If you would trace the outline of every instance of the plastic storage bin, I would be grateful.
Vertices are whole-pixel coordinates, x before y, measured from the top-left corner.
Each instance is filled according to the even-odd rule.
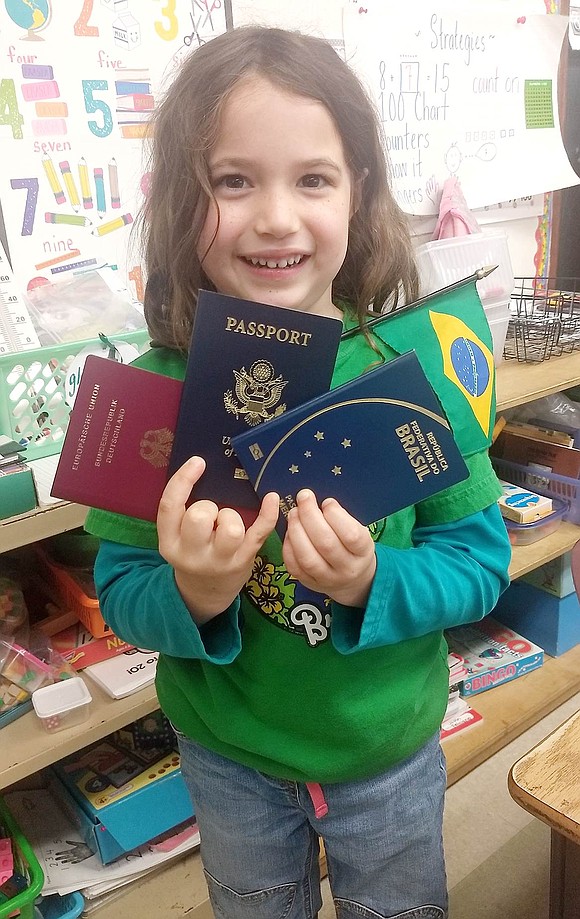
[[[485,313],[490,329],[492,335],[494,362],[496,366],[500,363],[504,355],[504,349],[509,323],[511,316],[509,301],[500,300],[500,301],[487,302],[483,304]]]
[[[57,894],[42,898],[37,905],[38,911],[41,915],[43,919],[77,919],[81,914],[84,908],[85,902],[83,897],[78,891],[61,897]]]
[[[34,902],[41,892],[44,882],[44,875],[32,848],[24,836],[2,798],[0,798],[0,822],[7,832],[12,844],[15,866],[15,870],[27,878],[28,882],[27,888],[4,903],[0,903],[0,919],[8,919],[16,910],[20,910],[20,919],[34,919],[35,911]]]
[[[417,247],[415,254],[420,276],[422,294],[426,294],[471,275],[479,268],[492,265],[498,266],[490,275],[477,282],[477,289],[483,304],[502,302],[509,304],[514,285],[514,275],[510,257],[506,233],[498,231],[490,232],[484,231],[466,236],[432,241]]]
[[[84,349],[107,349],[97,338],[52,345],[43,348],[0,356],[0,431],[18,442],[27,441],[26,459],[30,460],[59,453],[68,423],[70,408],[65,400],[67,372],[75,359]],[[128,333],[109,336],[112,342],[127,342],[134,345],[141,353],[148,348],[148,332],[144,329]]]
[[[521,524],[509,519],[504,518],[504,522],[508,531],[510,541],[512,545],[529,545],[553,533],[560,525],[567,509],[567,505],[565,501],[553,497],[553,512],[534,522]]]
[[[81,677],[73,677],[36,690],[32,695],[32,702],[36,713],[47,732],[54,733],[82,723],[88,718],[90,706],[92,699],[90,693]]]
[[[48,588],[52,593],[58,605],[64,609],[72,611],[91,633],[94,637],[99,638],[111,634],[111,630],[104,621],[96,597],[89,597],[69,570],[51,562],[43,548],[36,544],[35,549],[38,556],[42,575]]]
[[[575,524],[580,524],[580,479],[575,479],[538,470],[492,457],[492,463],[496,473],[500,479],[550,497],[565,501],[566,507],[562,519],[566,519]]]

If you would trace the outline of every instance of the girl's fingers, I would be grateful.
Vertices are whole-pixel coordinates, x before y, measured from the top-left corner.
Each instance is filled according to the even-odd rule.
[[[321,509],[323,516],[347,551],[355,555],[365,554],[368,549],[369,532],[367,528],[352,516],[332,497],[322,502]]]
[[[280,499],[278,494],[272,492],[265,495],[262,500],[259,513],[256,519],[246,532],[246,541],[249,551],[252,551],[254,555],[260,549],[268,535],[273,531],[278,520]]]
[[[166,485],[159,503],[157,518],[158,530],[171,537],[178,537],[185,508],[192,489],[204,472],[206,465],[202,457],[193,456],[175,472]]]
[[[238,512],[230,508],[222,508],[218,513],[216,518],[215,531],[213,535],[213,544],[217,558],[230,559],[238,550],[243,543],[246,533],[244,523]]]
[[[316,553],[327,559],[343,548],[340,539],[332,525],[332,520],[326,518],[318,504],[314,493],[309,490],[304,489],[297,494],[296,499],[297,509],[292,512],[293,521],[291,521],[293,541],[298,550],[298,544],[306,550],[309,544]],[[340,505],[335,502],[336,507],[340,509]]]

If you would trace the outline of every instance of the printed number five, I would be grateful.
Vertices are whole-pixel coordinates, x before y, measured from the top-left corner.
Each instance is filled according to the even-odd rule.
[[[176,38],[178,30],[178,21],[175,15],[175,0],[167,0],[167,3],[162,7],[161,12],[169,21],[169,26],[165,27],[160,21],[155,21],[154,26],[156,33],[164,40],[170,41]]]
[[[93,98],[93,90],[108,90],[108,82],[103,80],[82,80],[85,109],[89,113],[101,112],[103,119],[103,123],[100,127],[95,120],[89,120],[88,125],[92,133],[96,136],[102,138],[107,136],[111,133],[113,126],[113,122],[111,109],[104,101]]]

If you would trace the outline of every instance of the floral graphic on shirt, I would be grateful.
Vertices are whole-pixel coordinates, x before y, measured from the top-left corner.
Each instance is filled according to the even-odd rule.
[[[314,648],[329,638],[331,621],[331,600],[325,595],[311,591],[289,575],[282,562],[276,563],[258,555],[255,560],[251,576],[245,584],[244,593],[255,609],[272,624],[305,640],[309,646]],[[370,526],[369,530],[374,541],[379,541],[385,530],[387,523],[386,518]]]
[[[293,607],[296,583],[282,565],[275,565],[259,556],[257,556],[254,563],[252,574],[245,586],[245,592],[248,597],[261,613],[283,628],[289,628],[289,612]]]
[[[254,607],[273,624],[306,640],[312,648],[329,638],[330,620],[330,599],[310,591],[290,576],[282,564],[275,564],[257,555],[250,579],[246,583],[244,592]]]

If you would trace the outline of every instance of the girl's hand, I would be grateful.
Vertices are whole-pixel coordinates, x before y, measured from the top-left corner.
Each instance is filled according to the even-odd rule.
[[[283,546],[283,559],[289,573],[307,587],[321,593],[346,606],[365,608],[376,567],[375,548],[368,529],[357,521],[333,498],[325,499],[319,508],[313,491],[304,489],[297,494],[297,506],[289,512],[287,522],[287,531]]]
[[[255,557],[266,538],[275,527],[279,511],[279,497],[273,493],[265,495],[258,516],[247,531],[239,514],[231,508],[218,508],[216,504],[208,500],[200,500],[186,507],[191,490],[205,470],[205,461],[199,457],[192,457],[176,471],[165,487],[159,506],[157,520],[160,553],[174,569],[177,586],[196,623],[201,625],[227,609],[234,600],[251,573]]]

